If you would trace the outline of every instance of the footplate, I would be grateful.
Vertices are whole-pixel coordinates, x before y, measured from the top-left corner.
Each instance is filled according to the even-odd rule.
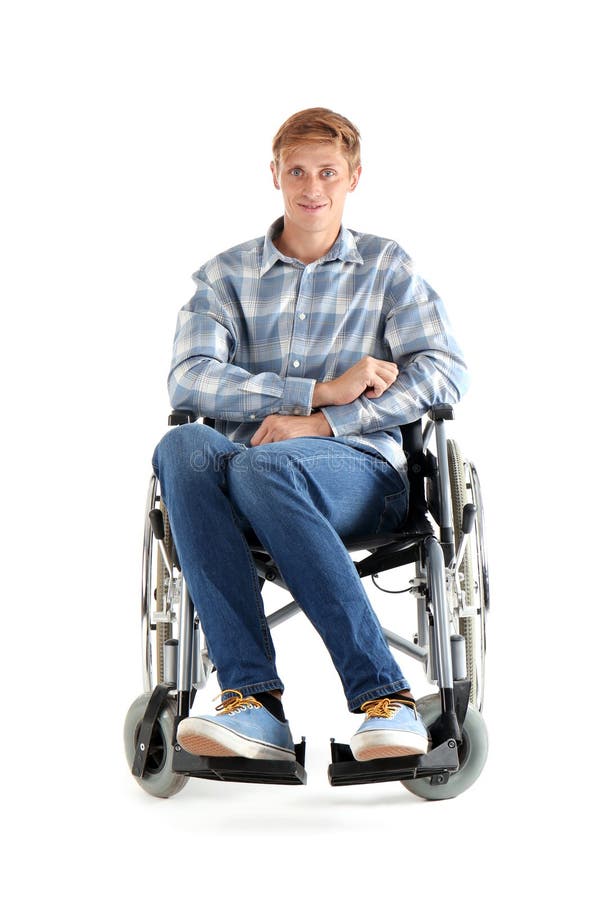
[[[305,769],[305,737],[295,747],[296,761],[255,760],[235,756],[225,757],[209,757],[192,755],[176,744],[174,755],[173,772],[193,777],[232,782],[298,785],[307,783],[307,777]]]
[[[449,739],[426,754],[378,759],[362,762],[356,761],[348,744],[338,744],[331,738],[331,763],[328,768],[328,776],[331,786],[338,786],[384,782],[428,777],[433,779],[433,783],[440,784],[446,783],[450,775],[458,770],[459,766],[457,743],[454,739]]]

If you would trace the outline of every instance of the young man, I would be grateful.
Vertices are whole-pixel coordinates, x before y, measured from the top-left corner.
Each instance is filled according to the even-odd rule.
[[[366,715],[350,744],[357,760],[425,752],[429,741],[406,680],[393,657],[342,538],[398,528],[407,511],[408,484],[398,425],[420,418],[434,403],[457,402],[466,386],[466,370],[440,298],[413,271],[409,256],[393,241],[348,230],[341,223],[346,196],[356,188],[361,174],[359,133],[348,119],[319,107],[298,112],[284,123],[273,140],[273,184],[283,195],[284,213],[263,236],[212,258],[195,276],[197,292],[179,314],[169,384],[171,404],[214,419],[215,429],[196,423],[172,429],[158,444],[154,460],[179,557],[217,671],[223,697],[217,715],[189,717],[179,724],[178,741],[194,754],[277,759],[294,758],[294,744],[281,702],[282,687],[254,566],[245,535],[252,531],[274,558],[289,589],[323,639],[341,679],[349,709]]]

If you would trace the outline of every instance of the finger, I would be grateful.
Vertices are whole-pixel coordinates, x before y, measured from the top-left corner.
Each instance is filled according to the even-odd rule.
[[[283,439],[283,430],[280,424],[275,422],[270,422],[262,431],[259,441],[259,445],[271,443],[279,441]]]
[[[398,376],[398,373],[390,372],[384,372],[378,374],[379,380],[383,381],[384,385],[384,389],[392,385],[396,380]]]
[[[270,414],[263,419],[259,427],[251,439],[251,445],[256,446],[260,444],[269,442],[269,433],[272,428],[277,425],[277,421],[280,417],[276,414]]]
[[[377,388],[381,387],[384,391],[396,381],[398,373],[385,371],[376,373],[376,377],[370,381],[370,386]]]
[[[387,363],[384,361],[375,361],[373,365],[369,367],[366,375],[369,385],[372,386],[377,383],[381,378],[387,386],[394,382],[398,376],[398,367],[393,363]]]
[[[268,431],[268,426],[263,422],[257,430],[252,437],[250,442],[252,446],[257,446],[264,442],[265,435]]]
[[[374,398],[380,396],[397,380],[399,372],[398,368],[395,364],[391,364],[394,368],[377,371],[373,377],[369,380],[369,384],[365,396]]]
[[[373,366],[374,369],[378,370],[397,371],[398,367],[396,363],[390,360],[386,360],[370,357],[369,361]]]
[[[383,378],[377,377],[369,381],[368,387],[365,392],[365,396],[371,398],[377,398],[383,394],[389,385]]]
[[[393,381],[397,377],[399,372],[398,367],[395,363],[387,362],[383,361],[378,364],[376,371],[383,377],[390,377]]]

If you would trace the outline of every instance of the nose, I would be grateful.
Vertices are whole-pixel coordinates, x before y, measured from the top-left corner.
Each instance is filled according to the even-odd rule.
[[[315,199],[320,196],[321,192],[319,183],[317,180],[315,175],[311,174],[306,176],[302,184],[303,195],[308,199]]]

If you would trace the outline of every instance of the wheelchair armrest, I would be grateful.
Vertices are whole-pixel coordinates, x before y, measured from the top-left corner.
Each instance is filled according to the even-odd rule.
[[[453,407],[448,404],[439,404],[432,407],[428,412],[429,418],[433,421],[450,420],[454,420]]]
[[[196,421],[198,417],[194,411],[190,410],[172,410],[168,418],[168,424],[171,426],[181,425]]]
[[[171,426],[179,426],[195,422],[200,418],[202,418],[203,423],[213,428],[215,427],[215,420],[208,417],[200,417],[197,413],[192,410],[177,410],[173,409],[168,418],[168,424]]]

